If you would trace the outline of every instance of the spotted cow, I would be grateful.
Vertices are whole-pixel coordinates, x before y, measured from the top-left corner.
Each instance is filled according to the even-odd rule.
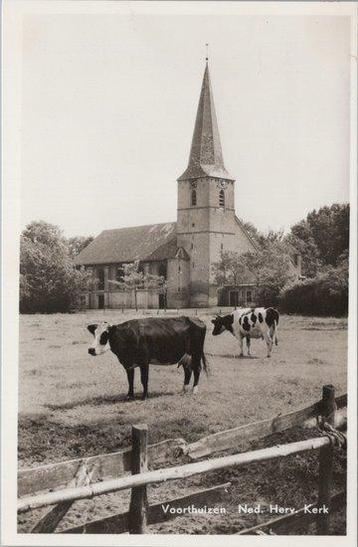
[[[267,357],[271,356],[273,343],[278,344],[277,331],[279,319],[279,314],[277,310],[271,307],[267,308],[257,308],[237,309],[230,314],[223,316],[218,316],[211,321],[214,325],[213,334],[215,336],[220,334],[226,330],[230,332],[239,340],[240,346],[240,356],[243,356],[243,341],[246,337],[248,352],[250,356],[250,342],[251,338],[261,338],[265,340],[267,347]]]

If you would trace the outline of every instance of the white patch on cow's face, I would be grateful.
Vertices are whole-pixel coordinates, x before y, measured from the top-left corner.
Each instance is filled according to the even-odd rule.
[[[100,355],[104,353],[110,349],[109,338],[109,330],[110,324],[104,322],[96,326],[95,330],[89,329],[93,333],[94,339],[93,344],[89,347],[88,352],[91,355],[95,356]]]

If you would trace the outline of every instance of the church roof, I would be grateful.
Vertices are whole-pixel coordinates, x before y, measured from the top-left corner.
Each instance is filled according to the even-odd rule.
[[[232,176],[227,172],[224,165],[219,133],[210,79],[208,64],[206,64],[196,118],[190,153],[188,166],[184,173],[178,179],[178,181],[207,176],[234,180]]]
[[[101,232],[87,247],[83,249],[75,259],[75,265],[82,265],[107,264],[131,262],[137,260],[145,261],[158,260],[162,260],[175,257],[177,252],[176,222],[141,226],[108,230]]]

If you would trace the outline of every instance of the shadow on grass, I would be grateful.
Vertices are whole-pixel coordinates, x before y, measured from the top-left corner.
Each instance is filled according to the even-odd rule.
[[[236,354],[222,354],[210,353],[206,353],[207,356],[216,357],[228,358],[237,359],[257,359],[261,358],[255,355],[249,355],[251,356],[246,355],[240,356]]]
[[[134,399],[128,399],[126,394],[115,395],[99,396],[64,403],[60,404],[49,404],[45,405],[48,409],[53,411],[60,410],[69,410],[73,409],[77,407],[89,405],[96,406],[121,403],[129,403],[135,401],[141,401],[142,394],[140,390],[139,392],[134,394]],[[148,394],[147,400],[169,396],[178,395],[180,391],[176,392],[172,391],[168,392],[157,392],[153,391]]]
[[[18,425],[18,457],[21,462],[26,462],[26,467],[80,457],[86,457],[98,454],[113,452],[131,445],[131,427],[135,420],[135,416],[131,413],[127,416],[116,416],[107,421],[99,423],[70,425],[53,422],[49,416],[36,414],[27,416],[19,416]],[[158,420],[150,425],[150,445],[170,438],[185,437],[188,442],[196,440],[205,434],[206,430],[205,425],[187,417],[179,417],[173,420],[165,421]]]

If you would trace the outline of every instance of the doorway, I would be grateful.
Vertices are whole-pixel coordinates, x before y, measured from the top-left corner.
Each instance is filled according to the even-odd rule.
[[[229,303],[230,307],[234,307],[238,306],[239,296],[238,291],[230,291],[230,298]]]
[[[98,295],[98,309],[104,309],[104,295]]]
[[[160,293],[159,296],[159,308],[162,309],[166,309],[166,294],[162,293]]]

